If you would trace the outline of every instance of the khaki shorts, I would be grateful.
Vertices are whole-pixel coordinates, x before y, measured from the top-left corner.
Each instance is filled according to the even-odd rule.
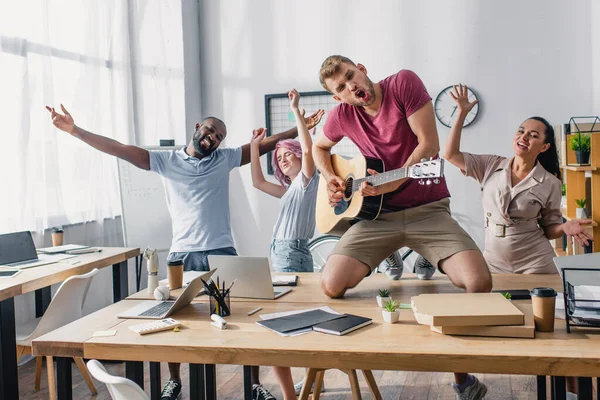
[[[428,204],[396,212],[382,213],[376,220],[370,221],[361,220],[349,228],[331,253],[349,256],[369,266],[372,271],[388,256],[401,247],[408,247],[424,257],[433,265],[437,266],[439,262],[459,252],[467,250],[481,251],[472,239],[451,216],[449,206],[449,199],[445,198]]]

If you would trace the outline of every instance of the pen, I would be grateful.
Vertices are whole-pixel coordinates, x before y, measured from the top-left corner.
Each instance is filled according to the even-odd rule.
[[[262,310],[262,307],[257,307],[257,308],[249,312],[248,313],[247,315],[249,316],[254,314],[259,311]]]

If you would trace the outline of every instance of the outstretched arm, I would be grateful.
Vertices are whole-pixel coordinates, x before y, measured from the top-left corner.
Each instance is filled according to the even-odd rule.
[[[107,154],[112,155],[125,160],[142,169],[150,170],[150,156],[147,150],[134,146],[123,144],[115,140],[89,132],[75,125],[72,117],[62,104],[60,105],[64,115],[57,113],[54,108],[46,106],[47,110],[50,112],[53,123],[57,128],[66,132],[79,139],[98,150]]]
[[[316,169],[312,154],[312,141],[307,127],[304,120],[303,116],[300,112],[298,106],[300,95],[296,89],[293,89],[287,93],[291,103],[290,105],[295,117],[297,125],[299,140],[302,151],[302,172],[305,178],[307,178],[306,182],[312,178]]]
[[[444,158],[452,164],[460,169],[464,172],[466,167],[463,153],[460,150],[460,144],[462,128],[466,117],[472,108],[477,104],[478,100],[471,102],[468,99],[468,91],[466,85],[459,84],[458,86],[454,84],[454,91],[449,93],[456,103],[455,112],[457,112],[457,117],[453,124],[445,147]]]
[[[293,128],[289,130],[269,137],[263,140],[259,147],[260,156],[275,149],[275,144],[281,140],[295,138],[298,133],[297,128]],[[307,128],[310,129],[319,123],[324,113],[324,110],[318,110],[310,116],[304,119]],[[250,161],[250,153],[251,147],[249,143],[242,146],[242,157],[240,165],[247,165]]]
[[[286,190],[283,186],[268,182],[264,177],[260,163],[259,147],[265,136],[266,131],[263,127],[253,131],[253,136],[250,144],[251,150],[251,170],[253,186],[262,191],[275,197],[280,198],[285,194]]]
[[[591,225],[592,221],[588,220],[583,220],[579,221],[573,220],[560,224],[555,224],[543,227],[545,235],[548,239],[555,239],[566,235],[573,240],[578,242],[582,246],[587,246],[592,239],[585,230],[585,227]]]

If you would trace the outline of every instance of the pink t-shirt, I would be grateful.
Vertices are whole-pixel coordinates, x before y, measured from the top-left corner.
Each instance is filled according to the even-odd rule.
[[[386,171],[402,167],[418,144],[417,137],[409,126],[407,118],[431,100],[422,81],[415,73],[409,70],[402,70],[379,82],[382,92],[382,104],[376,116],[369,116],[362,108],[346,104],[340,104],[329,112],[323,133],[330,141],[338,142],[345,136],[355,143],[364,156],[383,160]],[[390,210],[398,210],[430,203],[450,196],[444,178],[438,185],[419,185],[417,180],[409,179],[398,190],[384,195],[384,207]]]

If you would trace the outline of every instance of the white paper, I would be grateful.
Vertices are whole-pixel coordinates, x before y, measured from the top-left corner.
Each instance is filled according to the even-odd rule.
[[[296,281],[297,277],[297,275],[275,275],[272,277],[272,281],[275,285],[275,283],[279,283],[284,284],[282,283],[288,284]]]

